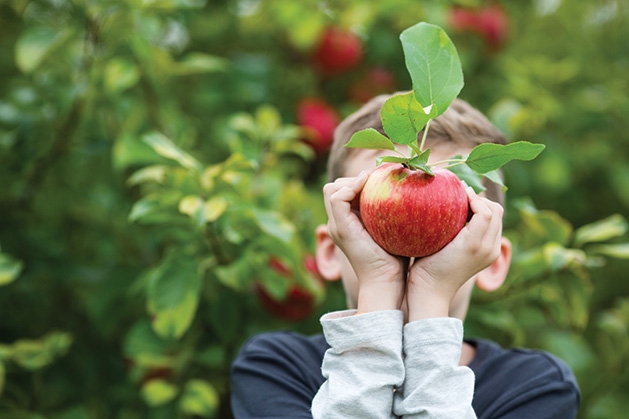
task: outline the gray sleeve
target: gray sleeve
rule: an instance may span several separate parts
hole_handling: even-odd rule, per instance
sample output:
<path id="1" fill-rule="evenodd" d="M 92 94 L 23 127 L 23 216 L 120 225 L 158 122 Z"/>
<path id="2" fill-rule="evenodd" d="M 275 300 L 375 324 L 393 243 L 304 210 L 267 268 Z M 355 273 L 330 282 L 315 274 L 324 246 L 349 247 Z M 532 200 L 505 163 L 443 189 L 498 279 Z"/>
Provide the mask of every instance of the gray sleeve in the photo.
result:
<path id="1" fill-rule="evenodd" d="M 404 366 L 402 355 L 403 312 L 395 310 L 361 314 L 355 317 L 352 310 L 323 316 L 321 322 L 326 339 L 331 347 L 325 354 L 322 365 L 322 373 L 326 380 L 317 393 L 312 402 L 313 419 L 355 418 L 366 419 L 388 419 L 397 418 L 392 414 L 394 389 L 402 385 L 404 378 Z"/>
<path id="2" fill-rule="evenodd" d="M 404 385 L 395 393 L 394 413 L 405 419 L 476 419 L 472 406 L 475 376 L 470 368 L 459 365 L 463 339 L 463 326 L 461 320 L 453 318 L 432 318 L 408 323 L 404 328 L 403 344 L 405 369 L 406 373 Z"/>

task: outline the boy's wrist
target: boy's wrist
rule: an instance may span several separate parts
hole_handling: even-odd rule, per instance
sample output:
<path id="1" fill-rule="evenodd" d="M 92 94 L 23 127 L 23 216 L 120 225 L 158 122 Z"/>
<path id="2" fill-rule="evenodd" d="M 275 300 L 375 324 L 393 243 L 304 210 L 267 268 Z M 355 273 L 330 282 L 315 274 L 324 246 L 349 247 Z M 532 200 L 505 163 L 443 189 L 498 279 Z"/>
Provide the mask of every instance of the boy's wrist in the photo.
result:
<path id="1" fill-rule="evenodd" d="M 421 292 L 420 290 L 414 290 L 417 292 L 410 292 L 407 294 L 408 312 L 408 322 L 430 318 L 445 317 L 449 317 L 450 306 L 452 298 L 448 296 L 438 293 Z"/>
<path id="2" fill-rule="evenodd" d="M 357 309 L 359 313 L 364 313 L 387 310 L 398 310 L 401 305 L 403 297 L 403 284 L 389 283 L 379 283 L 375 284 L 361 285 L 358 295 L 357 304 Z"/>

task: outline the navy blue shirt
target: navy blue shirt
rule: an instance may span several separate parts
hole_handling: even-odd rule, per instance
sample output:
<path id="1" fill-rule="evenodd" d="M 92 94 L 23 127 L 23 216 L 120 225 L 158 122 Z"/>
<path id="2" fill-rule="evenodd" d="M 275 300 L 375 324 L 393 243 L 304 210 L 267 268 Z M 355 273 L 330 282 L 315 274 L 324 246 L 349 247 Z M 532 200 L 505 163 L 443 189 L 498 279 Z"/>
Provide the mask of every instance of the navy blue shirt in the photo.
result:
<path id="1" fill-rule="evenodd" d="M 310 407 L 313 398 L 324 381 L 321 370 L 324 353 L 329 347 L 323 335 L 305 336 L 289 331 L 262 334 L 253 337 L 244 345 L 232 366 L 231 389 L 232 411 L 236 419 L 254 418 L 279 419 L 311 419 Z M 570 419 L 576 417 L 580 401 L 580 394 L 576 380 L 571 370 L 563 361 L 546 352 L 526 349 L 505 350 L 493 342 L 478 339 L 465 341 L 476 347 L 476 354 L 469 366 L 475 374 L 475 390 L 472 404 L 478 419 Z"/>

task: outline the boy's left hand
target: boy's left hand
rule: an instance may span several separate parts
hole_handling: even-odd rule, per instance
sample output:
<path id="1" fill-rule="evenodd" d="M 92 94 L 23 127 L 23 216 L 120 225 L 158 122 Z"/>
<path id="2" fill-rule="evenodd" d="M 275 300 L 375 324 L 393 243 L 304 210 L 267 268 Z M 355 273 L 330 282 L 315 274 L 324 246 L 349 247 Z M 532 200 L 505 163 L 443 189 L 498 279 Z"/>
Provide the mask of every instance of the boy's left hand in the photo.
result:
<path id="1" fill-rule="evenodd" d="M 436 254 L 415 260 L 409 271 L 406 294 L 408 307 L 408 321 L 431 317 L 444 317 L 448 316 L 451 303 L 459 289 L 476 274 L 492 264 L 499 257 L 501 249 L 503 207 L 499 204 L 477 195 L 471 187 L 465 187 L 473 215 L 470 221 L 450 243 Z"/>

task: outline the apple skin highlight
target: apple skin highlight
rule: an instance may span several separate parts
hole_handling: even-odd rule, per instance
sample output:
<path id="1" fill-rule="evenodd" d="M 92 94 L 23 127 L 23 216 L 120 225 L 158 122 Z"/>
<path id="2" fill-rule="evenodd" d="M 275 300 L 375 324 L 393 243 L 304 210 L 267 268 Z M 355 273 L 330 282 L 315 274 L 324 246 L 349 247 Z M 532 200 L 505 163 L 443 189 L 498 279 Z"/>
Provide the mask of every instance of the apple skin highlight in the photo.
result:
<path id="1" fill-rule="evenodd" d="M 452 241 L 466 223 L 468 214 L 468 199 L 463 185 L 455 174 L 445 169 L 433 169 L 434 177 L 422 171 L 409 169 L 399 163 L 383 163 L 371 174 L 364 186 L 360 196 L 359 209 L 364 226 L 376 243 L 392 255 L 411 257 L 423 257 L 436 253 Z"/>

